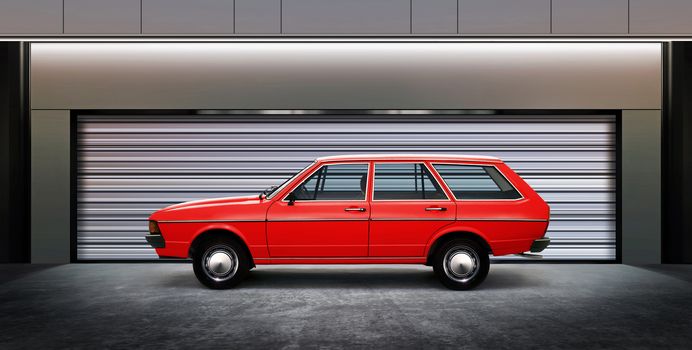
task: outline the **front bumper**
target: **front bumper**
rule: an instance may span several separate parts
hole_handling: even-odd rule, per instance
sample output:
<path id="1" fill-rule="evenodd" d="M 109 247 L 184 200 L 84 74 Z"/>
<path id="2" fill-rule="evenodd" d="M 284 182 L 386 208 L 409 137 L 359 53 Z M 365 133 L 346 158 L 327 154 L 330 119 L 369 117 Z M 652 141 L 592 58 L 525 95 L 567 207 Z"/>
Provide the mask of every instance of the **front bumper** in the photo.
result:
<path id="1" fill-rule="evenodd" d="M 533 241 L 532 246 L 531 244 L 530 251 L 531 253 L 535 253 L 542 252 L 550 243 L 550 238 L 546 237 L 544 237 Z"/>
<path id="2" fill-rule="evenodd" d="M 154 248 L 165 248 L 165 241 L 162 235 L 158 234 L 147 234 L 145 237 L 149 245 L 150 245 Z"/>

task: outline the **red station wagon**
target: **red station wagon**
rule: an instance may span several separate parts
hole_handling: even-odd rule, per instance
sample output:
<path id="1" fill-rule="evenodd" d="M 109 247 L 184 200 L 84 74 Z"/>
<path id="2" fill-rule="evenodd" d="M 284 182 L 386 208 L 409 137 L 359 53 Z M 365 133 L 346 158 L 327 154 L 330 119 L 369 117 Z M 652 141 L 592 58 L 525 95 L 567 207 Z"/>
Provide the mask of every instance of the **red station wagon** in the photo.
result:
<path id="1" fill-rule="evenodd" d="M 349 155 L 320 158 L 279 186 L 271 187 L 259 195 L 194 201 L 171 206 L 151 214 L 147 239 L 160 257 L 192 258 L 195 275 L 206 286 L 217 289 L 228 288 L 237 285 L 252 267 L 261 264 L 423 264 L 430 266 L 445 286 L 460 290 L 473 288 L 484 280 L 489 270 L 489 254 L 500 255 L 542 252 L 550 241 L 544 236 L 549 222 L 549 207 L 536 192 L 501 160 L 493 157 L 437 155 Z"/>

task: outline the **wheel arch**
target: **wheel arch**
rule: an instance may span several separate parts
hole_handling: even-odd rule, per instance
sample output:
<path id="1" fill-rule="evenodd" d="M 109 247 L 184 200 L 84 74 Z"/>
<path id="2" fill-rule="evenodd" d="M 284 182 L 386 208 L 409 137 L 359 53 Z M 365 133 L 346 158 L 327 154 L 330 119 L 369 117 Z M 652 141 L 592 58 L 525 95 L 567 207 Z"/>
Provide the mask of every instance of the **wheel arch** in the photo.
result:
<path id="1" fill-rule="evenodd" d="M 426 255 L 426 261 L 425 265 L 431 266 L 433 257 L 437 249 L 446 243 L 454 239 L 461 238 L 468 238 L 474 240 L 490 254 L 492 254 L 492 249 L 486 238 L 481 234 L 472 230 L 454 229 L 439 234 L 429 243 Z"/>
<path id="2" fill-rule="evenodd" d="M 250 267 L 255 267 L 254 259 L 248 246 L 242 236 L 227 228 L 213 227 L 202 230 L 196 235 L 192 241 L 189 248 L 188 255 L 190 258 L 199 249 L 202 244 L 211 239 L 218 238 L 227 239 L 237 242 L 244 249 L 250 261 Z"/>

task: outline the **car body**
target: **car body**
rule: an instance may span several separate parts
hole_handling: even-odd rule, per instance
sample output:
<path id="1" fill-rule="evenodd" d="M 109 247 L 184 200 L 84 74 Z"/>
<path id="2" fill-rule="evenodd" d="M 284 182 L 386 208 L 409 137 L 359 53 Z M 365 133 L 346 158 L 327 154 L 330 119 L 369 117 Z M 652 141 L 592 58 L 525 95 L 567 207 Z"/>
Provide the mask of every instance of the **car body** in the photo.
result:
<path id="1" fill-rule="evenodd" d="M 480 283 L 487 273 L 488 253 L 496 256 L 541 251 L 550 243 L 544 236 L 549 223 L 549 207 L 541 197 L 520 177 L 498 158 L 476 156 L 431 155 L 349 155 L 320 158 L 278 187 L 259 195 L 203 200 L 174 205 L 153 213 L 150 218 L 150 234 L 146 237 L 161 258 L 192 258 L 201 282 L 213 288 L 225 288 L 234 285 L 242 278 L 235 269 L 240 268 L 242 273 L 257 265 L 268 264 L 431 264 L 439 274 L 461 277 L 471 268 L 476 270 L 472 280 L 462 278 L 445 285 L 457 289 L 468 289 Z M 445 258 L 440 250 L 450 242 L 462 242 L 463 249 L 454 256 Z M 208 250 L 215 246 L 221 247 L 214 255 Z M 230 269 L 234 273 L 228 281 L 226 273 Z"/>

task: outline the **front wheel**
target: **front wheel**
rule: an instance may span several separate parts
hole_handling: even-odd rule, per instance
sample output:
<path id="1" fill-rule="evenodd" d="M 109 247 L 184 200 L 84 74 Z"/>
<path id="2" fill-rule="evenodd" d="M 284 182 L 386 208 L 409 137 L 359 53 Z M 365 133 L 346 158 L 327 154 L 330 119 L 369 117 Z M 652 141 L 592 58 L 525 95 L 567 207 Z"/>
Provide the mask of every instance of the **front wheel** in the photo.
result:
<path id="1" fill-rule="evenodd" d="M 479 244 L 472 240 L 468 239 L 455 239 L 441 246 L 435 255 L 433 265 L 435 273 L 440 280 L 442 284 L 451 289 L 458 290 L 466 290 L 474 288 L 478 285 L 486 278 L 489 268 L 489 258 L 487 253 Z"/>
<path id="2" fill-rule="evenodd" d="M 231 240 L 217 239 L 213 239 L 205 243 L 193 256 L 193 269 L 196 276 L 199 281 L 206 286 L 213 289 L 227 289 L 236 286 L 245 276 L 249 270 L 249 259 L 244 249 L 237 243 Z"/>

